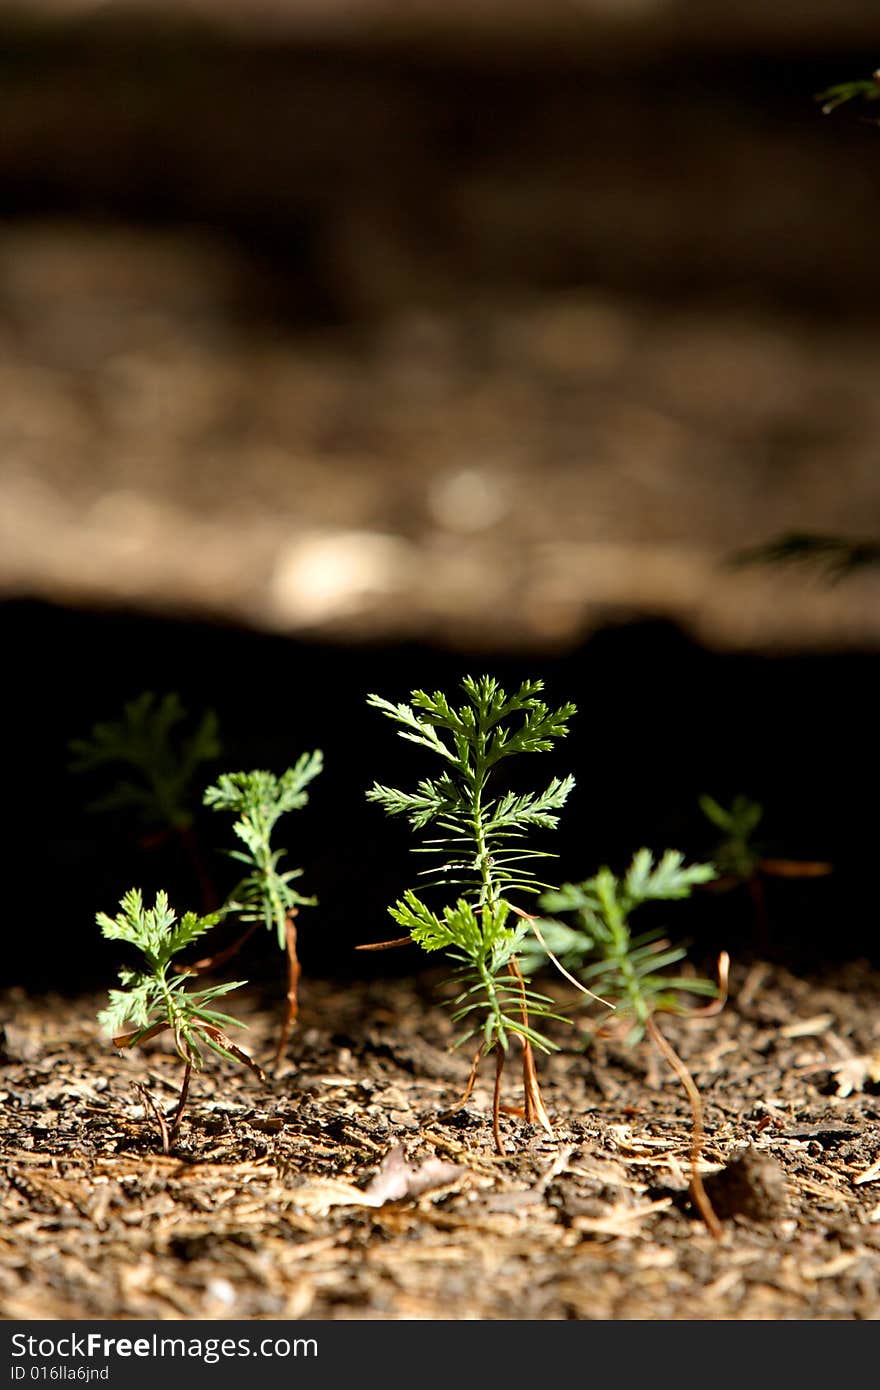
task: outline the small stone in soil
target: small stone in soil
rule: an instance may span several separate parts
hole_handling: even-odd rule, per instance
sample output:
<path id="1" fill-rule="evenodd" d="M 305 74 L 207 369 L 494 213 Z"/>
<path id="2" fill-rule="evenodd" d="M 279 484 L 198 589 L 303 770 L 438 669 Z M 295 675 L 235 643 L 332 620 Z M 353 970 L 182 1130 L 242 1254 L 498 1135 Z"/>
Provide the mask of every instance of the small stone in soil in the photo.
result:
<path id="1" fill-rule="evenodd" d="M 787 1202 L 785 1178 L 783 1171 L 776 1161 L 750 1147 L 728 1164 L 721 1172 L 708 1176 L 704 1182 L 706 1193 L 718 1217 L 722 1220 L 738 1215 L 752 1220 L 765 1222 L 773 1220 L 785 1211 Z"/>

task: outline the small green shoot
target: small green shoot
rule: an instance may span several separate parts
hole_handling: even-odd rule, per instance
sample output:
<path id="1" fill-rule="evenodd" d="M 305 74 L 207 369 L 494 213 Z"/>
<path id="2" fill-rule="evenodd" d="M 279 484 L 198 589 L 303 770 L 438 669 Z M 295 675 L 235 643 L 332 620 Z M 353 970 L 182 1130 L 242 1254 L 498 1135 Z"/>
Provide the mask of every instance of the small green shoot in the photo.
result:
<path id="1" fill-rule="evenodd" d="M 154 847 L 170 836 L 176 837 L 187 856 L 199 884 L 206 910 L 216 907 L 216 893 L 202 861 L 193 826 L 193 784 L 201 767 L 221 756 L 217 716 L 208 710 L 195 725 L 191 722 L 178 694 L 172 692 L 159 697 L 147 690 L 124 706 L 120 719 L 95 724 L 87 737 L 69 742 L 72 772 L 93 773 L 117 767 L 120 775 L 112 788 L 89 806 L 94 811 L 133 813 L 143 826 L 143 847 Z"/>
<path id="2" fill-rule="evenodd" d="M 192 788 L 197 770 L 206 762 L 216 759 L 221 752 L 216 714 L 208 710 L 188 734 L 182 728 L 188 716 L 176 692 L 159 697 L 147 690 L 125 705 L 120 719 L 95 724 L 87 738 L 70 741 L 71 771 L 90 772 L 110 766 L 128 769 L 135 777 L 121 777 L 114 787 L 91 806 L 95 811 L 134 811 L 148 828 L 165 827 L 180 830 L 192 824 Z"/>
<path id="3" fill-rule="evenodd" d="M 852 101 L 861 101 L 872 103 L 880 99 L 880 71 L 876 71 L 870 79 L 853 80 L 833 85 L 817 95 L 816 99 L 822 103 L 823 114 L 830 114 L 841 106 Z"/>
<path id="4" fill-rule="evenodd" d="M 559 965 L 551 941 L 563 946 L 567 962 L 590 992 L 597 990 L 615 1006 L 615 1024 L 626 1028 L 624 1043 L 632 1046 L 647 1034 L 683 1085 L 692 1108 L 691 1189 L 695 1204 L 713 1235 L 719 1236 L 722 1230 L 706 1195 L 698 1170 L 703 1137 L 703 1111 L 699 1092 L 687 1068 L 657 1025 L 656 1016 L 660 1012 L 687 1013 L 681 995 L 704 996 L 715 1001 L 708 1009 L 714 1012 L 724 1003 L 722 994 L 712 981 L 689 975 L 670 973 L 670 968 L 685 958 L 686 948 L 667 941 L 659 927 L 634 935 L 630 923 L 631 915 L 645 903 L 686 899 L 694 888 L 717 877 L 712 863 L 684 865 L 682 853 L 668 849 L 657 861 L 647 848 L 637 851 L 626 874 L 620 878 L 606 866 L 588 880 L 543 894 L 539 904 L 543 912 L 574 913 L 576 927 L 561 937 L 557 930 L 562 924 L 541 919 L 535 925 L 537 937 Z M 726 983 L 727 959 L 724 955 L 719 966 L 723 989 Z"/>
<path id="5" fill-rule="evenodd" d="M 265 1081 L 259 1065 L 227 1036 L 226 1028 L 240 1026 L 234 1018 L 213 1008 L 214 1001 L 246 983 L 241 980 L 196 991 L 186 990 L 186 976 L 172 974 L 173 958 L 217 924 L 218 914 L 199 916 L 189 911 L 178 921 L 164 892 L 157 893 L 154 908 L 145 908 L 141 891 L 133 888 L 123 896 L 116 917 L 99 912 L 96 919 L 105 939 L 127 942 L 142 953 L 146 969 L 123 968 L 119 975 L 122 988 L 110 991 L 110 1004 L 97 1016 L 101 1026 L 113 1035 L 117 1048 L 136 1046 L 169 1029 L 177 1052 L 185 1067 L 180 1096 L 169 1128 L 158 1107 L 151 1105 L 161 1132 L 164 1152 L 168 1153 L 176 1137 L 187 1098 L 192 1070 L 200 1071 L 204 1063 L 203 1047 L 222 1057 L 243 1062 Z M 130 1032 L 121 1031 L 130 1024 Z"/>
<path id="6" fill-rule="evenodd" d="M 729 807 L 722 806 L 716 799 L 704 794 L 699 799 L 700 807 L 706 817 L 722 834 L 710 854 L 720 873 L 713 886 L 716 890 L 725 891 L 742 886 L 747 890 L 752 902 L 757 926 L 759 948 L 766 952 L 770 942 L 770 923 L 764 886 L 764 878 L 799 879 L 821 877 L 831 873 L 833 866 L 825 861 L 798 860 L 767 856 L 763 847 L 754 837 L 763 816 L 763 806 L 743 795 L 735 796 Z"/>
<path id="7" fill-rule="evenodd" d="M 455 708 L 442 692 L 412 691 L 410 704 L 395 704 L 373 693 L 367 703 L 399 726 L 399 736 L 440 758 L 441 775 L 421 782 L 409 793 L 376 783 L 366 794 L 390 815 L 404 815 L 416 832 L 428 831 L 418 852 L 428 857 L 428 867 L 421 873 L 425 888 L 441 891 L 447 900 L 438 915 L 411 888 L 388 912 L 413 941 L 429 952 L 441 950 L 457 963 L 453 1018 L 465 1026 L 459 1044 L 477 1035 L 480 1040 L 465 1098 L 470 1094 L 481 1057 L 496 1049 L 496 1072 L 493 1126 L 497 1150 L 503 1152 L 498 1116 L 502 1067 L 512 1037 L 522 1046 L 526 1120 L 550 1126 L 537 1081 L 532 1048 L 549 1053 L 555 1046 L 534 1024 L 555 1018 L 551 999 L 530 989 L 516 959 L 529 933 L 528 916 L 510 902 L 511 895 L 534 894 L 545 888 L 532 865 L 549 855 L 533 846 L 532 832 L 553 829 L 575 782 L 572 777 L 553 778 L 542 791 L 521 793 L 495 788 L 498 766 L 515 755 L 550 751 L 567 732 L 575 707 L 569 703 L 553 711 L 539 698 L 544 683 L 528 680 L 509 696 L 490 675 L 461 681 L 466 702 Z"/>
<path id="8" fill-rule="evenodd" d="M 764 852 L 754 841 L 754 834 L 763 817 L 763 806 L 743 795 L 736 795 L 729 807 L 725 807 L 709 795 L 704 794 L 699 797 L 699 806 L 705 816 L 722 834 L 712 852 L 712 860 L 722 877 L 730 877 L 742 882 L 748 881 L 758 872 Z"/>
<path id="9" fill-rule="evenodd" d="M 233 950 L 238 948 L 260 924 L 276 934 L 279 946 L 287 952 L 288 978 L 286 1011 L 276 1050 L 276 1065 L 283 1055 L 298 1011 L 297 987 L 300 974 L 295 919 L 300 907 L 316 905 L 316 898 L 303 896 L 291 885 L 304 874 L 300 868 L 281 871 L 280 864 L 286 851 L 272 847 L 272 836 L 280 816 L 308 804 L 308 784 L 323 771 L 323 755 L 319 749 L 304 755 L 280 776 L 264 770 L 224 774 L 204 792 L 204 804 L 216 810 L 227 811 L 236 816 L 232 829 L 245 848 L 228 851 L 229 856 L 245 866 L 246 872 L 225 905 L 224 913 L 233 913 L 250 926 Z M 215 962 L 199 962 L 202 969 Z"/>
<path id="10" fill-rule="evenodd" d="M 693 888 L 717 878 L 715 867 L 708 863 L 685 865 L 680 851 L 667 850 L 656 863 L 650 849 L 639 849 L 622 879 L 605 866 L 591 879 L 543 894 L 539 904 L 543 912 L 575 913 L 577 929 L 540 918 L 537 928 L 552 951 L 554 943 L 562 946 L 566 965 L 577 970 L 579 980 L 615 1003 L 615 1020 L 629 1023 L 625 1043 L 631 1045 L 643 1038 L 650 1018 L 657 1012 L 683 1012 L 680 992 L 717 996 L 715 984 L 692 976 L 669 976 L 669 967 L 686 958 L 686 947 L 666 942 L 662 927 L 634 935 L 629 921 L 634 911 L 645 903 L 689 898 Z"/>

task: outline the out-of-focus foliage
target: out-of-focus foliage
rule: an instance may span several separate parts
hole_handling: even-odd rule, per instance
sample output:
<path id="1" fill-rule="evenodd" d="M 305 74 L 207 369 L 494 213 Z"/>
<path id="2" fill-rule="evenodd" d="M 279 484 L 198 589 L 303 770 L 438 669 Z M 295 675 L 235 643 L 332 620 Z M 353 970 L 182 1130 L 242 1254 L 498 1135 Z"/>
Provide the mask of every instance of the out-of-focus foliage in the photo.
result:
<path id="1" fill-rule="evenodd" d="M 823 113 L 829 114 L 842 105 L 854 101 L 872 103 L 880 100 L 880 68 L 873 73 L 870 79 L 849 81 L 834 85 L 819 93 L 817 98 L 822 104 Z"/>
<path id="2" fill-rule="evenodd" d="M 91 806 L 95 811 L 134 811 L 147 827 L 168 826 L 180 831 L 192 824 L 192 784 L 201 765 L 217 758 L 222 753 L 217 718 L 213 711 L 206 711 L 193 729 L 186 733 L 187 712 L 175 691 L 159 697 L 147 690 L 124 706 L 120 719 L 95 724 L 86 738 L 74 740 L 69 744 L 72 772 L 92 772 L 109 766 L 121 769 L 117 783 Z M 130 770 L 133 776 L 124 776 L 125 770 Z"/>

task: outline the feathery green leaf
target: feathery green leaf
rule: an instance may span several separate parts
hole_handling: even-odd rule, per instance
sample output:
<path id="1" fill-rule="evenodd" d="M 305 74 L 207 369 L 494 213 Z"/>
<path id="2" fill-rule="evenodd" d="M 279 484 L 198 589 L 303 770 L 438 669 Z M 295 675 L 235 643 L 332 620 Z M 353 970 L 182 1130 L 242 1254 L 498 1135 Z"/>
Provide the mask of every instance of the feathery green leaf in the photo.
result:
<path id="1" fill-rule="evenodd" d="M 210 1028 L 239 1026 L 234 1019 L 208 1007 L 214 1000 L 243 985 L 243 981 L 222 984 L 199 990 L 187 990 L 187 976 L 168 972 L 174 957 L 213 927 L 219 919 L 217 913 L 200 917 L 189 911 L 178 921 L 164 890 L 157 893 L 153 908 L 145 908 L 141 889 L 133 888 L 122 897 L 119 911 L 114 917 L 98 912 L 96 919 L 105 939 L 122 941 L 140 950 L 146 967 L 138 971 L 125 966 L 119 973 L 121 989 L 110 990 L 108 1006 L 99 1013 L 98 1020 L 103 1029 L 117 1035 L 126 1025 L 135 1030 L 134 1043 L 157 1024 L 170 1030 L 181 1058 L 198 1069 L 202 1063 L 199 1040 L 211 1047 Z"/>
<path id="2" fill-rule="evenodd" d="M 165 825 L 184 830 L 192 821 L 192 785 L 197 771 L 204 763 L 214 761 L 221 753 L 217 718 L 213 711 L 207 711 L 189 733 L 184 730 L 188 717 L 179 696 L 173 692 L 160 697 L 148 690 L 124 706 L 120 719 L 95 724 L 87 737 L 70 741 L 71 771 L 88 773 L 111 766 L 134 771 L 136 780 L 121 775 L 113 788 L 92 804 L 92 809 L 104 811 L 134 811 L 147 826 Z"/>
<path id="3" fill-rule="evenodd" d="M 708 980 L 662 973 L 686 956 L 686 947 L 663 941 L 659 929 L 633 936 L 629 918 L 642 903 L 688 898 L 694 887 L 718 877 L 714 866 L 707 863 L 684 865 L 682 853 L 668 849 L 657 861 L 647 848 L 637 850 L 625 875 L 618 877 L 607 866 L 579 885 L 567 884 L 540 897 L 542 911 L 574 913 L 576 924 L 573 928 L 551 920 L 540 920 L 537 925 L 547 947 L 567 969 L 574 970 L 589 988 L 615 1003 L 617 1015 L 634 1019 L 626 1042 L 638 1041 L 651 1014 L 659 1010 L 681 1011 L 680 994 L 717 995 L 716 987 Z M 530 966 L 536 966 L 546 952 L 536 939 L 526 956 Z"/>
<path id="4" fill-rule="evenodd" d="M 320 750 L 302 754 L 295 765 L 279 776 L 262 769 L 223 774 L 204 793 L 204 804 L 217 810 L 230 812 L 237 817 L 231 829 L 246 849 L 228 851 L 230 857 L 244 864 L 248 870 L 231 894 L 225 910 L 235 912 L 245 921 L 261 922 L 270 930 L 274 930 L 281 948 L 285 948 L 287 921 L 293 909 L 317 903 L 315 898 L 302 896 L 290 884 L 304 872 L 298 868 L 280 872 L 279 865 L 286 852 L 272 847 L 273 831 L 282 815 L 307 804 L 309 795 L 307 787 L 323 770 L 323 756 Z"/>
<path id="5" fill-rule="evenodd" d="M 523 922 L 509 926 L 510 895 L 539 893 L 543 886 L 531 865 L 549 855 L 531 842 L 531 832 L 556 828 L 559 813 L 574 787 L 573 777 L 555 778 L 541 791 L 522 793 L 495 789 L 495 771 L 503 760 L 517 754 L 549 751 L 567 732 L 574 705 L 552 710 L 540 699 L 541 681 L 526 681 L 510 696 L 492 676 L 467 677 L 461 682 L 465 702 L 455 706 L 443 692 L 412 691 L 409 703 L 394 703 L 373 693 L 367 703 L 399 726 L 398 735 L 442 758 L 445 767 L 436 779 L 422 779 L 411 792 L 376 783 L 365 795 L 391 816 L 404 815 L 416 831 L 432 830 L 417 849 L 431 861 L 419 876 L 428 887 L 455 894 L 437 914 L 411 889 L 388 911 L 426 951 L 443 950 L 462 965 L 466 987 L 454 1017 L 462 1019 L 476 1011 L 482 1021 L 476 1025 L 487 1048 L 508 1045 L 509 1036 L 518 1034 L 546 1050 L 552 1045 L 528 1023 L 528 1013 L 549 1019 L 549 1001 L 529 992 L 515 959 L 527 933 Z"/>

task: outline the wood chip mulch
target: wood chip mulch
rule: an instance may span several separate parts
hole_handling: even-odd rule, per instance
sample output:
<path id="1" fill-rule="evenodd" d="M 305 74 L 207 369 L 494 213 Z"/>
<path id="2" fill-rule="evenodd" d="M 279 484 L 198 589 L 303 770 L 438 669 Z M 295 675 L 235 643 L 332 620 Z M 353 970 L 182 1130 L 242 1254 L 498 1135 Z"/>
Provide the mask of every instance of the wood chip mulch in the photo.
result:
<path id="1" fill-rule="evenodd" d="M 176 1150 L 166 1157 L 136 1082 L 165 1110 L 173 1106 L 180 1064 L 160 1039 L 148 1051 L 118 1055 L 93 1022 L 100 998 L 29 997 L 15 990 L 0 997 L 0 1194 L 0 1315 L 7 1319 L 874 1319 L 880 1313 L 880 977 L 858 962 L 809 980 L 760 963 L 734 971 L 731 1000 L 715 1019 L 664 1019 L 664 1030 L 694 1074 L 704 1100 L 706 1135 L 700 1169 L 724 1231 L 714 1240 L 688 1197 L 691 1115 L 679 1083 L 646 1042 L 636 1049 L 601 1041 L 583 1051 L 575 1029 L 558 1035 L 563 1051 L 538 1063 L 554 1136 L 508 1113 L 501 1120 L 507 1155 L 494 1151 L 491 1126 L 492 1064 L 486 1064 L 468 1104 L 453 1111 L 469 1072 L 469 1052 L 449 1052 L 453 1032 L 430 978 L 351 985 L 304 981 L 301 1022 L 286 1061 L 265 1089 L 246 1071 L 216 1059 L 194 1082 Z M 248 1022 L 247 1047 L 259 1057 L 270 1057 L 279 1006 L 246 994 L 238 1012 Z M 514 1061 L 505 1072 L 504 1101 L 519 1102 Z"/>

